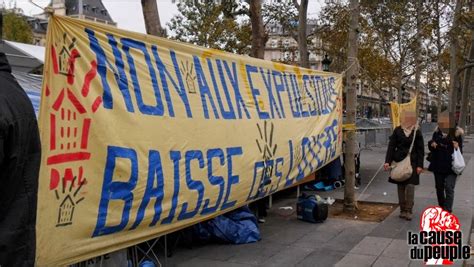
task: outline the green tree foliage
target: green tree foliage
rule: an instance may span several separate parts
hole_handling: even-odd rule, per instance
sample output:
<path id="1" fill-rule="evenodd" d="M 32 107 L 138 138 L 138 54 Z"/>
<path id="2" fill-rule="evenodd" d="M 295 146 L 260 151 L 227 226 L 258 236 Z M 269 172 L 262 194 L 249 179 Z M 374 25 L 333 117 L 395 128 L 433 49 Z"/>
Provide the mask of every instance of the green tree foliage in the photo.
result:
<path id="1" fill-rule="evenodd" d="M 381 2 L 383 1 L 371 1 L 367 0 L 362 2 L 362 7 L 367 23 L 367 28 L 372 30 L 376 40 L 373 44 L 395 65 L 395 77 L 393 77 L 395 81 L 394 85 L 398 89 L 400 94 L 402 89 L 405 85 L 415 74 L 415 51 L 417 42 L 416 35 L 416 11 L 413 1 L 405 0 Z"/>
<path id="2" fill-rule="evenodd" d="M 349 10 L 347 5 L 339 3 L 334 3 L 325 6 L 322 11 L 319 19 L 320 25 L 318 32 L 323 42 L 325 52 L 331 56 L 333 60 L 331 66 L 331 70 L 337 72 L 341 72 L 347 69 L 347 51 L 349 16 Z M 371 85 L 377 89 L 389 86 L 392 79 L 395 74 L 394 65 L 386 56 L 380 48 L 376 45 L 379 40 L 376 32 L 369 26 L 367 16 L 361 16 L 359 21 L 360 25 L 360 34 L 358 60 L 361 68 L 361 77 L 365 77 Z"/>
<path id="3" fill-rule="evenodd" d="M 435 84 L 438 57 L 441 57 L 441 62 L 446 63 L 445 53 L 438 53 L 436 45 L 436 22 L 438 17 L 445 24 L 449 16 L 444 9 L 448 9 L 444 0 L 439 0 L 443 9 L 440 16 L 436 16 L 435 5 L 423 1 L 420 14 L 416 12 L 415 2 L 408 0 L 393 1 L 369 0 L 361 0 L 360 5 L 361 14 L 359 30 L 360 34 L 358 59 L 361 67 L 361 76 L 369 79 L 376 88 L 395 88 L 400 90 L 413 78 L 415 71 L 415 55 L 417 47 L 421 42 L 421 67 L 423 75 L 431 84 Z M 322 10 L 319 17 L 320 25 L 319 33 L 323 41 L 324 47 L 327 52 L 333 59 L 332 70 L 340 72 L 347 68 L 346 56 L 347 50 L 347 33 L 349 22 L 349 9 L 346 3 L 340 2 L 327 4 Z M 441 49 L 443 50 L 447 39 L 444 29 L 442 39 Z M 417 14 L 420 18 L 419 37 L 417 35 Z M 443 63 L 443 73 L 447 74 L 448 66 Z"/>
<path id="4" fill-rule="evenodd" d="M 3 14 L 3 39 L 13 41 L 25 43 L 31 43 L 33 39 L 32 31 L 26 19 L 22 16 L 10 11 L 4 11 Z"/>
<path id="5" fill-rule="evenodd" d="M 472 42 L 471 37 L 472 32 L 474 29 L 474 7 L 470 8 L 468 4 L 464 5 L 460 15 L 459 27 L 453 32 L 458 36 L 460 49 L 459 50 L 458 58 L 458 62 L 460 62 L 460 67 L 465 64 L 470 63 L 471 62 L 465 61 Z M 474 3 L 470 4 L 474 6 Z"/>
<path id="6" fill-rule="evenodd" d="M 292 1 L 271 1 L 265 3 L 262 9 L 264 24 L 266 26 L 270 24 L 276 24 L 281 26 L 283 34 L 288 35 L 295 39 L 297 42 L 298 11 Z"/>
<path id="7" fill-rule="evenodd" d="M 230 52 L 241 54 L 248 54 L 250 50 L 251 36 L 251 31 L 250 24 L 247 17 L 240 16 L 248 14 L 248 10 L 245 5 L 239 2 L 230 0 L 223 0 L 220 4 L 212 0 L 207 0 L 203 1 L 179 1 L 177 6 L 179 14 L 174 16 L 168 24 L 173 39 L 206 47 L 224 50 Z"/>
<path id="8" fill-rule="evenodd" d="M 336 1 L 335 3 L 326 5 L 320 13 L 319 20 L 320 26 L 318 30 L 318 34 L 322 40 L 325 52 L 332 58 L 331 71 L 338 72 L 344 71 L 347 67 L 347 46 L 348 40 L 349 18 L 349 9 L 347 4 L 342 4 Z"/>

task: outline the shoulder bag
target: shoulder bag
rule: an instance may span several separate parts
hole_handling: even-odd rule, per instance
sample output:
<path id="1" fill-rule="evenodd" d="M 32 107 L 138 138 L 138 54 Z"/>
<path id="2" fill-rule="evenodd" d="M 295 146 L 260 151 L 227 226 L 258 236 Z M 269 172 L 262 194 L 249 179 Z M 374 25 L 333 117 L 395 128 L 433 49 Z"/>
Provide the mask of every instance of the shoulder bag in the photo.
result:
<path id="1" fill-rule="evenodd" d="M 414 144 L 414 140 L 415 142 L 417 128 L 415 126 L 413 134 L 414 136 L 407 155 L 402 161 L 398 162 L 393 161 L 392 163 L 390 176 L 392 180 L 396 181 L 397 182 L 401 182 L 405 181 L 411 177 L 412 176 L 413 170 L 411 163 L 411 154 Z"/>

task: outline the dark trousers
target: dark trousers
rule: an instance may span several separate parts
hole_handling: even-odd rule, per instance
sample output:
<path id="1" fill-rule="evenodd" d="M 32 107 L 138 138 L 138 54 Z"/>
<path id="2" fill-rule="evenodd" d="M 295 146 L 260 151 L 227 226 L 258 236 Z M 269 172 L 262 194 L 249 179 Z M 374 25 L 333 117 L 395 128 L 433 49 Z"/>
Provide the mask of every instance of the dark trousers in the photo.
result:
<path id="1" fill-rule="evenodd" d="M 254 202 L 249 205 L 250 208 L 255 214 L 258 218 L 262 218 L 267 216 L 267 207 L 268 197 L 264 197 L 264 198 L 258 200 Z"/>
<path id="2" fill-rule="evenodd" d="M 258 207 L 257 209 L 259 219 L 267 216 L 267 207 L 268 197 L 265 197 L 257 201 L 257 205 Z"/>
<path id="3" fill-rule="evenodd" d="M 414 185 L 412 184 L 397 184 L 397 188 L 399 201 L 400 209 L 401 212 L 407 212 L 412 213 L 412 211 L 414 204 Z"/>
<path id="4" fill-rule="evenodd" d="M 454 192 L 456 181 L 457 176 L 454 174 L 446 174 L 434 173 L 436 190 L 438 202 L 439 206 L 448 211 L 452 213 L 452 209 L 454 198 Z"/>

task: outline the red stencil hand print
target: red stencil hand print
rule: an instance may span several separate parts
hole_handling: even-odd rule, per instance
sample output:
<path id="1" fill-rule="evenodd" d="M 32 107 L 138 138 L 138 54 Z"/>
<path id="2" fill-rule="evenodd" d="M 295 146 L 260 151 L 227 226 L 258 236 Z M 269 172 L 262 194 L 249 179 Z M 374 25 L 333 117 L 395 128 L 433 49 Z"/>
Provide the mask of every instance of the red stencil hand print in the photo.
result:
<path id="1" fill-rule="evenodd" d="M 73 214 L 75 206 L 83 200 L 85 193 L 84 188 L 87 183 L 83 166 L 84 162 L 89 160 L 91 156 L 89 149 L 89 137 L 92 124 L 92 114 L 96 112 L 103 102 L 100 96 L 91 97 L 90 85 L 97 73 L 97 62 L 93 61 L 89 63 L 87 72 L 77 72 L 76 67 L 80 54 L 75 45 L 75 37 L 70 41 L 65 33 L 61 42 L 53 44 L 50 48 L 53 71 L 53 83 L 46 85 L 46 97 L 53 98 L 48 102 L 52 104 L 49 115 L 49 125 L 50 131 L 47 164 L 50 170 L 50 180 L 49 189 L 54 192 L 59 203 L 58 220 L 56 226 L 64 226 L 71 225 L 73 221 Z M 87 73 L 83 76 L 79 76 L 83 73 Z"/>

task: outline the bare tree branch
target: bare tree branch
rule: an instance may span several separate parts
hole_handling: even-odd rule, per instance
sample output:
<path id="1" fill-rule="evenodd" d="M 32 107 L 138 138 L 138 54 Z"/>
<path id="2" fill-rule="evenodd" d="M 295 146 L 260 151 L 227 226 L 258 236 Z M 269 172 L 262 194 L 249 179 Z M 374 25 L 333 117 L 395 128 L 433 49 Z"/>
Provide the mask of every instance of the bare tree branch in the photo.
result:
<path id="1" fill-rule="evenodd" d="M 468 63 L 474 63 L 474 59 L 470 59 L 466 57 L 462 57 L 464 58 L 462 59 Z"/>
<path id="2" fill-rule="evenodd" d="M 469 63 L 471 64 L 467 64 L 460 68 L 458 70 L 456 74 L 456 75 L 460 75 L 463 71 L 469 68 L 470 68 L 474 67 L 474 63 Z"/>
<path id="3" fill-rule="evenodd" d="M 300 6 L 297 1 L 298 0 L 293 0 L 293 3 L 298 10 L 299 10 Z"/>
<path id="4" fill-rule="evenodd" d="M 413 76 L 415 73 L 415 71 L 413 71 L 410 73 L 402 75 L 402 79 L 403 79 Z"/>

